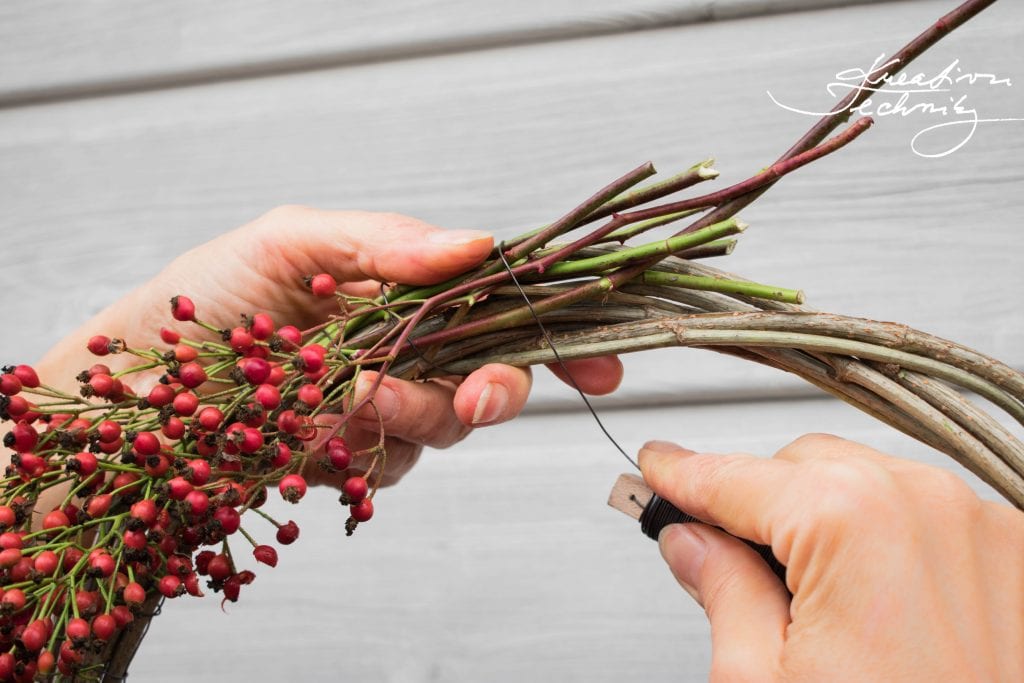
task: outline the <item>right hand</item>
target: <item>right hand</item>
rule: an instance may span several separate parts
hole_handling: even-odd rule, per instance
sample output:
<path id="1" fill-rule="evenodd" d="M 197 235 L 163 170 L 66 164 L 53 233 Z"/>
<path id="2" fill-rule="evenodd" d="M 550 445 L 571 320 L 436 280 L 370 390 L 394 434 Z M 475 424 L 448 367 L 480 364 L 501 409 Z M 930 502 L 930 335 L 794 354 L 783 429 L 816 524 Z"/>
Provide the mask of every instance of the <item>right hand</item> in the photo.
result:
<path id="1" fill-rule="evenodd" d="M 1004 504 L 983 501 L 958 477 L 940 469 L 891 457 L 863 445 L 821 434 L 804 436 L 767 459 L 744 455 L 698 454 L 665 442 L 649 442 L 639 454 L 644 477 L 656 493 L 682 509 L 737 536 L 769 545 L 786 568 L 789 594 L 759 556 L 741 541 L 703 524 L 670 525 L 661 532 L 660 549 L 676 578 L 706 610 L 712 629 L 712 680 L 891 681 L 1024 681 L 1024 513 Z"/>

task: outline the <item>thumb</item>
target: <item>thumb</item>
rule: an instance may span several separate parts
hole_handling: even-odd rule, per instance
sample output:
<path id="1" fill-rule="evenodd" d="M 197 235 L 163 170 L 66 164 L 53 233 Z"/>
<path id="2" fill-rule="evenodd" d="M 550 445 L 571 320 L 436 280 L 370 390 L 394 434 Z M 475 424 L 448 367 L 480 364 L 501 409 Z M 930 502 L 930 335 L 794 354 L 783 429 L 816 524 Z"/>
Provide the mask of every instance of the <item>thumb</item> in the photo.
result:
<path id="1" fill-rule="evenodd" d="M 790 622 L 788 592 L 756 552 L 739 540 L 717 529 L 701 524 L 674 524 L 665 527 L 659 537 L 659 548 L 677 581 L 704 607 L 711 625 L 712 637 L 712 657 L 711 678 L 732 681 L 759 681 L 773 678 L 781 657 L 786 628 Z"/>

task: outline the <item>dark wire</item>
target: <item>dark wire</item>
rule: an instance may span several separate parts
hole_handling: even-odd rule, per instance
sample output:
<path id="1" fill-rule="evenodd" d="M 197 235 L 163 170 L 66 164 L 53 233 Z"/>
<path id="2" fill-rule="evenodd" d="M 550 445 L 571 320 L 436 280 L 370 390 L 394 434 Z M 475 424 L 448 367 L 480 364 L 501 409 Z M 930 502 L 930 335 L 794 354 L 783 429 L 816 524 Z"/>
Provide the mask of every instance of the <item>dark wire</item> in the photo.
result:
<path id="1" fill-rule="evenodd" d="M 511 279 L 526 303 L 538 327 L 570 384 L 578 393 L 595 421 L 606 437 L 625 459 L 637 469 L 640 469 L 637 463 L 619 444 L 604 425 L 588 398 L 580 388 L 563 360 L 528 296 L 516 277 L 504 254 L 504 241 L 498 245 L 498 254 Z"/>

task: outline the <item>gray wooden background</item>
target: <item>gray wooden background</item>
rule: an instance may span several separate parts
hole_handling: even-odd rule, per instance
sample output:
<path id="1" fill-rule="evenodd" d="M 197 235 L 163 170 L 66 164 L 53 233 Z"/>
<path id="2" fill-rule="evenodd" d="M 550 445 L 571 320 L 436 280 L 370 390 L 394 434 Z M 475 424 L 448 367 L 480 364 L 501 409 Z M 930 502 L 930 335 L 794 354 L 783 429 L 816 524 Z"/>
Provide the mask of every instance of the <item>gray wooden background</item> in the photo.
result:
<path id="1" fill-rule="evenodd" d="M 282 203 L 400 211 L 449 227 L 484 227 L 503 237 L 550 220 L 611 179 L 648 158 L 666 173 L 715 155 L 725 183 L 740 180 L 777 157 L 813 120 L 774 106 L 765 91 L 806 110 L 832 106 L 823 88 L 843 68 L 867 68 L 879 53 L 893 50 L 955 4 L 952 0 L 859 3 L 836 0 L 685 0 L 498 2 L 399 0 L 375 3 L 254 1 L 145 3 L 41 0 L 0 4 L 0 310 L 3 361 L 33 361 L 55 339 L 155 272 L 175 254 Z M 342 513 L 327 490 L 294 509 L 274 508 L 303 525 L 302 539 L 221 615 L 215 599 L 176 601 L 157 619 L 132 671 L 132 680 L 603 681 L 702 680 L 710 658 L 704 615 L 673 582 L 651 543 L 628 520 L 603 507 L 609 486 L 624 467 L 569 390 L 539 375 L 527 417 L 476 434 L 454 449 L 429 454 L 403 484 L 380 495 L 376 520 L 345 540 Z M 805 289 L 814 307 L 906 323 L 966 343 L 1024 368 L 1024 316 L 1020 316 L 1024 122 L 982 125 L 966 147 L 941 159 L 921 159 L 909 149 L 912 136 L 938 117 L 885 117 L 856 145 L 784 181 L 742 216 L 753 225 L 725 267 L 755 279 Z M 628 378 L 618 394 L 596 402 L 611 430 L 631 450 L 653 437 L 675 439 L 694 448 L 767 454 L 805 431 L 831 431 L 901 454 L 955 468 L 937 455 L 779 373 L 698 351 L 671 351 L 627 359 Z M 957 58 L 961 70 L 1010 77 L 1014 85 L 962 87 L 983 118 L 1024 117 L 1024 5 L 1003 0 L 945 42 L 912 70 L 933 75 Z"/>

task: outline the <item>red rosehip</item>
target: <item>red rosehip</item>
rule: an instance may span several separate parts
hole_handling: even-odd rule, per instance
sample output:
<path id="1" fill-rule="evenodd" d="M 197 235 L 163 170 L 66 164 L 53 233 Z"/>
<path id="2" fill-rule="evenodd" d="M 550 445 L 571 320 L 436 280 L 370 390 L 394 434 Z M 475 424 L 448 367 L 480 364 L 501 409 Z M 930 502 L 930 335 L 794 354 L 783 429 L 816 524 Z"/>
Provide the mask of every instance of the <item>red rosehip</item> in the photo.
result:
<path id="1" fill-rule="evenodd" d="M 20 381 L 23 387 L 32 388 L 36 388 L 40 386 L 40 381 L 35 369 L 28 365 L 21 364 L 15 367 L 13 373 Z"/>
<path id="2" fill-rule="evenodd" d="M 179 295 L 172 298 L 170 301 L 172 309 L 172 315 L 176 320 L 188 322 L 195 319 L 195 306 L 192 300 L 188 297 Z"/>
<path id="3" fill-rule="evenodd" d="M 32 451 L 38 443 L 39 435 L 35 428 L 30 425 L 23 422 L 17 422 L 11 429 L 10 433 L 14 441 L 13 447 L 16 452 L 21 453 Z"/>
<path id="4" fill-rule="evenodd" d="M 295 522 L 290 520 L 290 521 L 282 525 L 277 529 L 276 540 L 283 545 L 289 545 L 296 541 L 300 534 L 300 530 L 298 526 Z"/>
<path id="5" fill-rule="evenodd" d="M 199 517 L 203 515 L 207 512 L 209 505 L 209 499 L 206 493 L 200 490 L 193 490 L 187 494 L 185 501 L 194 517 Z"/>
<path id="6" fill-rule="evenodd" d="M 13 418 L 23 418 L 27 422 L 34 421 L 28 419 L 32 404 L 22 396 L 19 395 L 9 396 L 7 410 L 8 415 Z"/>
<path id="7" fill-rule="evenodd" d="M 288 474 L 279 483 L 279 490 L 284 500 L 293 503 L 297 503 L 305 494 L 307 490 L 307 485 L 305 480 L 301 475 L 295 474 Z"/>
<path id="8" fill-rule="evenodd" d="M 161 432 L 167 439 L 176 440 L 181 439 L 185 434 L 187 430 L 187 427 L 183 421 L 177 417 L 171 416 L 173 417 L 168 418 L 167 422 L 161 426 Z"/>
<path id="9" fill-rule="evenodd" d="M 122 431 L 120 425 L 116 422 L 109 420 L 104 420 L 97 425 L 96 430 L 100 441 L 106 443 L 112 443 L 120 438 Z"/>
<path id="10" fill-rule="evenodd" d="M 130 515 L 135 518 L 138 519 L 148 526 L 152 526 L 157 521 L 158 513 L 158 509 L 155 503 L 152 499 L 143 499 L 133 504 L 130 509 Z"/>
<path id="11" fill-rule="evenodd" d="M 180 363 L 187 363 L 196 360 L 198 357 L 198 350 L 195 348 L 186 344 L 177 344 L 173 350 L 175 359 Z"/>
<path id="12" fill-rule="evenodd" d="M 273 459 L 271 461 L 270 466 L 275 469 L 284 467 L 290 463 L 292 458 L 292 450 L 288 445 L 279 442 L 276 446 Z"/>
<path id="13" fill-rule="evenodd" d="M 123 628 L 134 620 L 134 616 L 129 608 L 124 605 L 117 605 L 112 608 L 111 613 L 117 624 L 118 628 Z"/>
<path id="14" fill-rule="evenodd" d="M 280 386 L 287 379 L 287 375 L 283 367 L 277 363 L 273 363 L 271 366 L 271 371 L 269 376 L 266 381 L 266 383 L 276 386 Z"/>
<path id="15" fill-rule="evenodd" d="M 67 465 L 68 469 L 77 473 L 80 478 L 87 478 L 97 471 L 98 465 L 98 461 L 95 455 L 90 452 L 80 452 L 69 459 Z"/>
<path id="16" fill-rule="evenodd" d="M 114 387 L 114 380 L 111 376 L 104 374 L 98 374 L 93 376 L 88 380 L 88 384 L 93 394 L 99 397 L 106 397 L 110 395 Z"/>
<path id="17" fill-rule="evenodd" d="M 158 383 L 152 388 L 147 396 L 147 402 L 152 406 L 158 408 L 168 405 L 174 400 L 175 392 L 173 388 L 165 384 Z"/>
<path id="18" fill-rule="evenodd" d="M 184 500 L 187 495 L 193 490 L 193 485 L 183 477 L 179 476 L 171 478 L 167 483 L 167 492 L 169 497 L 174 500 Z"/>
<path id="19" fill-rule="evenodd" d="M 281 395 L 279 390 L 276 386 L 265 383 L 258 386 L 254 394 L 254 396 L 257 402 L 266 410 L 272 410 L 278 407 L 281 403 Z"/>
<path id="20" fill-rule="evenodd" d="M 271 374 L 272 368 L 270 363 L 266 359 L 253 357 L 241 359 L 237 364 L 246 380 L 252 385 L 258 385 L 266 382 Z"/>
<path id="21" fill-rule="evenodd" d="M 158 589 L 161 594 L 168 598 L 176 598 L 184 592 L 184 587 L 179 577 L 174 575 L 168 574 L 161 578 L 158 584 Z"/>
<path id="22" fill-rule="evenodd" d="M 180 366 L 178 375 L 182 385 L 190 389 L 198 387 L 207 381 L 207 375 L 203 367 L 197 363 L 193 362 L 189 362 Z"/>
<path id="23" fill-rule="evenodd" d="M 282 342 L 282 348 L 286 350 L 293 350 L 301 344 L 301 331 L 296 327 L 292 325 L 285 325 L 277 330 L 277 336 Z"/>
<path id="24" fill-rule="evenodd" d="M 92 627 L 92 631 L 98 640 L 104 641 L 108 640 L 114 633 L 118 627 L 115 618 L 109 614 L 100 614 L 93 618 Z"/>
<path id="25" fill-rule="evenodd" d="M 203 597 L 204 595 L 201 589 L 198 576 L 195 572 L 190 572 L 183 580 L 183 584 L 187 592 L 191 595 L 197 597 Z"/>
<path id="26" fill-rule="evenodd" d="M 138 483 L 140 478 L 139 475 L 132 472 L 122 472 L 115 476 L 112 482 L 112 488 L 120 493 L 130 493 L 138 491 L 139 487 Z"/>
<path id="27" fill-rule="evenodd" d="M 277 420 L 277 426 L 279 430 L 287 434 L 294 434 L 298 432 L 302 425 L 298 415 L 292 410 L 285 410 L 280 413 Z"/>
<path id="28" fill-rule="evenodd" d="M 200 426 L 207 431 L 215 431 L 220 425 L 225 417 L 222 411 L 215 407 L 205 407 L 199 412 L 198 419 Z"/>
<path id="29" fill-rule="evenodd" d="M 161 327 L 159 333 L 162 341 L 167 344 L 176 344 L 181 340 L 181 335 L 177 332 L 166 327 Z"/>
<path id="30" fill-rule="evenodd" d="M 156 479 L 161 478 L 170 469 L 170 459 L 162 454 L 146 457 L 145 468 L 144 468 L 148 476 Z"/>
<path id="31" fill-rule="evenodd" d="M 71 523 L 68 517 L 62 510 L 53 510 L 44 516 L 42 524 L 42 528 L 46 530 L 52 530 L 66 527 Z"/>
<path id="32" fill-rule="evenodd" d="M 110 508 L 113 501 L 112 494 L 100 494 L 91 497 L 87 500 L 84 508 L 88 516 L 95 519 L 106 515 Z"/>
<path id="33" fill-rule="evenodd" d="M 134 450 L 141 456 L 147 456 L 154 455 L 160 452 L 161 446 L 159 439 L 151 432 L 139 432 L 136 437 L 133 443 Z"/>
<path id="34" fill-rule="evenodd" d="M 254 344 L 254 339 L 251 333 L 243 327 L 236 327 L 231 330 L 228 343 L 234 351 L 240 354 L 244 354 L 251 350 Z"/>
<path id="35" fill-rule="evenodd" d="M 240 515 L 234 508 L 227 506 L 221 506 L 216 509 L 213 516 L 220 524 L 225 535 L 230 535 L 236 532 L 240 525 Z"/>
<path id="36" fill-rule="evenodd" d="M 20 637 L 20 641 L 27 651 L 31 653 L 35 653 L 42 649 L 49 635 L 45 623 L 41 620 L 36 620 L 29 624 L 22 633 Z"/>
<path id="37" fill-rule="evenodd" d="M 89 638 L 91 631 L 89 624 L 85 619 L 79 617 L 70 619 L 65 626 L 65 634 L 73 641 L 83 641 Z"/>
<path id="38" fill-rule="evenodd" d="M 316 372 L 324 367 L 324 355 L 313 345 L 309 345 L 300 349 L 296 362 L 299 367 L 305 372 Z"/>
<path id="39" fill-rule="evenodd" d="M 266 313 L 257 313 L 252 317 L 250 331 L 253 337 L 258 340 L 267 340 L 272 336 L 275 327 L 272 318 Z"/>
<path id="40" fill-rule="evenodd" d="M 88 563 L 90 568 L 95 575 L 106 578 L 112 575 L 115 569 L 116 564 L 112 556 L 105 552 L 101 552 L 92 556 Z"/>
<path id="41" fill-rule="evenodd" d="M 360 476 L 355 476 L 347 478 L 342 487 L 342 492 L 348 499 L 351 504 L 356 504 L 363 500 L 368 493 L 368 484 L 365 478 Z"/>
<path id="42" fill-rule="evenodd" d="M 33 569 L 40 574 L 44 576 L 52 576 L 59 564 L 59 558 L 55 552 L 51 550 L 43 550 L 33 560 Z"/>
<path id="43" fill-rule="evenodd" d="M 207 564 L 206 573 L 215 581 L 223 581 L 233 574 L 233 570 L 230 561 L 225 554 L 217 554 L 209 560 Z"/>
<path id="44" fill-rule="evenodd" d="M 193 459 L 188 462 L 187 479 L 195 486 L 202 486 L 209 481 L 211 474 L 211 467 L 208 461 L 201 459 Z"/>
<path id="45" fill-rule="evenodd" d="M 272 546 L 266 545 L 259 545 L 254 548 L 253 553 L 256 560 L 261 563 L 266 564 L 272 567 L 276 567 L 278 560 L 278 555 L 276 551 Z"/>
<path id="46" fill-rule="evenodd" d="M 9 548 L 0 551 L 0 569 L 8 569 L 15 566 L 22 559 L 22 550 L 19 548 Z"/>
<path id="47" fill-rule="evenodd" d="M 146 594 L 144 589 L 138 582 L 130 582 L 124 587 L 123 594 L 124 599 L 127 604 L 132 607 L 140 607 L 145 600 Z"/>
<path id="48" fill-rule="evenodd" d="M 174 554 L 167 558 L 167 573 L 176 575 L 180 577 L 185 576 L 193 571 L 191 558 L 185 555 L 178 554 Z"/>
<path id="49" fill-rule="evenodd" d="M 19 393 L 23 388 L 20 379 L 15 375 L 11 373 L 7 373 L 0 375 L 0 393 L 9 396 L 13 396 Z"/>
<path id="50" fill-rule="evenodd" d="M 14 655 L 9 652 L 0 653 L 0 679 L 5 681 L 14 679 L 15 672 L 17 663 Z"/>
<path id="51" fill-rule="evenodd" d="M 314 384 L 304 384 L 297 390 L 297 399 L 301 402 L 312 408 L 319 406 L 323 400 L 323 393 L 320 387 Z"/>
<path id="52" fill-rule="evenodd" d="M 338 285 L 334 277 L 329 274 L 321 273 L 310 278 L 309 285 L 314 295 L 323 298 L 329 298 L 334 296 Z"/>
<path id="53" fill-rule="evenodd" d="M 242 430 L 242 437 L 238 444 L 238 448 L 244 453 L 250 454 L 254 453 L 262 447 L 264 443 L 264 438 L 262 432 L 258 429 L 251 427 L 247 427 Z"/>
<path id="54" fill-rule="evenodd" d="M 350 505 L 350 515 L 358 522 L 365 522 L 372 518 L 374 511 L 372 500 L 367 498 L 354 505 Z"/>
<path id="55" fill-rule="evenodd" d="M 194 559 L 196 571 L 200 574 L 204 575 L 208 574 L 209 563 L 216 554 L 210 550 L 205 550 L 198 553 L 197 554 Z"/>
<path id="56" fill-rule="evenodd" d="M 0 535 L 0 548 L 5 549 L 20 549 L 24 546 L 23 536 L 25 532 L 5 532 Z"/>
<path id="57" fill-rule="evenodd" d="M 0 529 L 12 527 L 16 522 L 17 516 L 13 508 L 7 505 L 0 505 Z M 0 538 L 2 538 L 2 534 L 0 534 Z"/>
<path id="58" fill-rule="evenodd" d="M 23 609 L 26 603 L 26 597 L 23 591 L 18 588 L 10 588 L 5 590 L 4 594 L 0 600 L 0 605 L 6 611 L 13 612 L 17 612 Z"/>
<path id="59" fill-rule="evenodd" d="M 76 566 L 84 555 L 83 551 L 74 547 L 69 547 L 64 552 L 61 565 L 61 569 L 65 571 L 69 571 Z"/>
<path id="60" fill-rule="evenodd" d="M 338 437 L 334 437 L 328 441 L 326 453 L 329 464 L 334 468 L 338 470 L 343 470 L 349 467 L 353 459 L 353 455 L 344 440 Z"/>
<path id="61" fill-rule="evenodd" d="M 109 345 L 111 341 L 110 337 L 102 335 L 95 335 L 90 338 L 87 343 L 87 349 L 93 354 L 97 356 L 105 356 L 110 352 Z"/>
<path id="62" fill-rule="evenodd" d="M 193 415 L 198 410 L 199 400 L 195 394 L 189 391 L 183 391 L 175 396 L 172 403 L 174 409 L 177 414 L 185 417 Z"/>
<path id="63" fill-rule="evenodd" d="M 145 548 L 148 542 L 145 532 L 141 531 L 133 531 L 129 530 L 124 532 L 123 537 L 123 542 L 126 547 L 135 550 L 141 550 Z"/>

